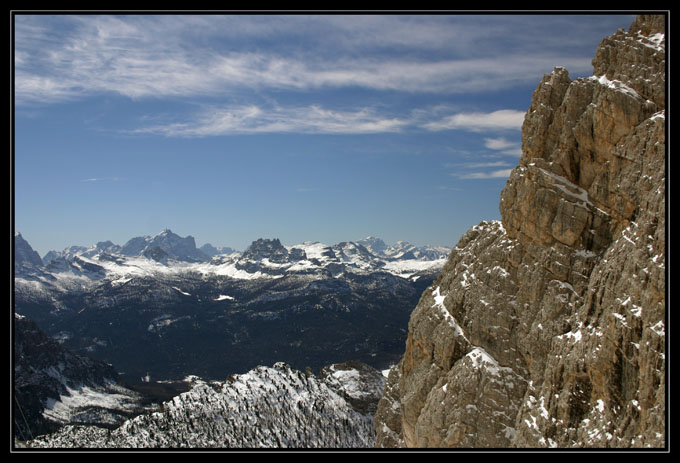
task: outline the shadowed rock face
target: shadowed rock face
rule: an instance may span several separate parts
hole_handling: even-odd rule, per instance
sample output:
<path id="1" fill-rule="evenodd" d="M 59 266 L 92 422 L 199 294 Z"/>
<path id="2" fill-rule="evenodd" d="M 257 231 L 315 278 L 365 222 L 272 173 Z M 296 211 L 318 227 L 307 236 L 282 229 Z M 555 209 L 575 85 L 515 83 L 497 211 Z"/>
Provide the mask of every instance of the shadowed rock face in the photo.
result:
<path id="1" fill-rule="evenodd" d="M 281 243 L 279 239 L 258 239 L 252 243 L 250 247 L 244 252 L 243 257 L 244 259 L 261 260 L 266 258 L 273 262 L 278 263 L 287 262 L 289 255 L 288 251 Z"/>
<path id="2" fill-rule="evenodd" d="M 208 256 L 196 247 L 193 236 L 181 237 L 167 228 L 160 233 L 152 237 L 137 237 L 130 240 L 120 249 L 120 253 L 131 256 L 136 255 L 145 255 L 150 252 L 156 255 L 161 252 L 168 256 L 181 261 L 190 262 L 200 262 L 208 260 Z"/>
<path id="3" fill-rule="evenodd" d="M 14 435 L 22 441 L 57 429 L 65 423 L 87 423 L 106 427 L 122 423 L 127 418 L 141 412 L 144 408 L 142 396 L 122 386 L 118 381 L 119 374 L 111 365 L 71 353 L 54 340 L 46 335 L 31 321 L 19 315 L 15 315 L 13 330 L 14 341 L 13 422 Z"/>
<path id="4" fill-rule="evenodd" d="M 16 233 L 14 237 L 14 263 L 15 269 L 25 265 L 39 266 L 42 265 L 42 261 L 38 253 L 33 250 L 20 233 Z"/>
<path id="5" fill-rule="evenodd" d="M 628 31 L 621 30 L 602 41 L 593 60 L 594 76 L 572 81 L 564 68 L 557 68 L 538 83 L 523 125 L 523 154 L 500 197 L 501 222 L 483 222 L 463 235 L 436 281 L 425 291 L 411 317 L 405 352 L 399 364 L 391 371 L 375 419 L 377 447 L 665 447 L 665 22 L 663 16 L 639 16 Z"/>

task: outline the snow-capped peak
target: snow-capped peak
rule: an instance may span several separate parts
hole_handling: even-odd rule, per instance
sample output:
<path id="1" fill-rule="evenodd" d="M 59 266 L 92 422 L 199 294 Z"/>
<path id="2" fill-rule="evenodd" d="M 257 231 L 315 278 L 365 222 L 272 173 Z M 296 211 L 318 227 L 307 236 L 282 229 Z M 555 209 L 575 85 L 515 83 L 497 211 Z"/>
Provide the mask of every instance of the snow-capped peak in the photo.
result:
<path id="1" fill-rule="evenodd" d="M 216 254 L 217 248 L 207 247 L 208 254 L 197 248 L 193 236 L 181 237 L 167 228 L 155 235 L 134 237 L 121 246 L 108 241 L 101 241 L 88 248 L 81 246 L 71 246 L 60 252 L 51 251 L 42 260 L 53 277 L 99 279 L 108 276 L 116 280 L 144 275 L 167 274 L 189 271 L 207 275 L 222 275 L 239 279 L 278 278 L 290 273 L 305 274 L 330 274 L 338 276 L 346 272 L 359 273 L 381 271 L 407 278 L 424 271 L 436 271 L 442 266 L 450 251 L 446 248 L 416 247 L 405 241 L 400 241 L 388 247 L 382 239 L 370 236 L 358 241 L 348 241 L 330 245 L 315 241 L 310 241 L 285 247 L 278 238 L 256 240 L 242 253 Z M 24 242 L 23 238 L 17 237 L 16 242 Z"/>

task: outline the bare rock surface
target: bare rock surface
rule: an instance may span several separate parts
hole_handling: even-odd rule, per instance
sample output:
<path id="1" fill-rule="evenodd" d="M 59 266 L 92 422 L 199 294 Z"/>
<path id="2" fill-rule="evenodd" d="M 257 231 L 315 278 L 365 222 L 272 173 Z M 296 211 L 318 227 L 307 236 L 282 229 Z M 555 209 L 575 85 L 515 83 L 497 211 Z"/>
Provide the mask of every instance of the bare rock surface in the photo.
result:
<path id="1" fill-rule="evenodd" d="M 435 282 L 425 291 L 411 317 L 404 356 L 390 373 L 374 422 L 377 447 L 563 447 L 665 447 L 665 284 L 666 280 L 665 237 L 665 17 L 640 15 L 627 31 L 620 30 L 602 41 L 593 60 L 594 76 L 571 80 L 566 69 L 557 68 L 538 83 L 523 125 L 523 153 L 518 166 L 513 170 L 500 199 L 501 222 L 483 222 L 463 235 Z"/>

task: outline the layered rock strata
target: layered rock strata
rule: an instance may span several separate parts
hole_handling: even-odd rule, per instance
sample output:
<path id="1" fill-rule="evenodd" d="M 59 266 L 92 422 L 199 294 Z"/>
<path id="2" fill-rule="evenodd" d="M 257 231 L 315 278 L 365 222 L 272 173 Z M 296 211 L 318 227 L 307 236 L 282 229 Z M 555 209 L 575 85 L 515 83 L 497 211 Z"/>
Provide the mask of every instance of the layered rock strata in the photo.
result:
<path id="1" fill-rule="evenodd" d="M 405 352 L 399 364 L 392 369 L 374 421 L 377 447 L 665 447 L 665 419 L 665 284 L 666 280 L 665 237 L 665 16 L 638 16 L 628 31 L 620 30 L 600 44 L 593 61 L 594 76 L 572 80 L 564 68 L 556 68 L 537 85 L 522 128 L 523 153 L 519 164 L 512 172 L 500 199 L 501 222 L 484 222 L 468 231 L 460 240 L 438 278 L 424 294 L 411 316 Z"/>

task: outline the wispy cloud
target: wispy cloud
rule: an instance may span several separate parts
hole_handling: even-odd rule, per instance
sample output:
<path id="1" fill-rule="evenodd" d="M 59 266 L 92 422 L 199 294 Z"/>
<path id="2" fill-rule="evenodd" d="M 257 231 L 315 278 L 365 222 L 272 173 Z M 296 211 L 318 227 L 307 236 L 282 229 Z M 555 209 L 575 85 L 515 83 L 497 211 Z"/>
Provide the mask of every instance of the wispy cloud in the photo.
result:
<path id="1" fill-rule="evenodd" d="M 507 178 L 510 174 L 512 169 L 503 169 L 501 170 L 495 170 L 488 172 L 478 172 L 464 173 L 456 176 L 462 179 L 492 179 Z"/>
<path id="2" fill-rule="evenodd" d="M 446 167 L 456 169 L 450 175 L 455 178 L 469 180 L 499 179 L 508 177 L 512 169 L 516 164 L 516 157 L 521 155 L 521 147 L 519 142 L 515 142 L 504 137 L 496 138 L 484 138 L 483 143 L 484 147 L 494 151 L 484 156 L 490 160 L 482 161 L 466 162 L 446 165 Z"/>
<path id="3" fill-rule="evenodd" d="M 117 182 L 121 180 L 119 177 L 94 177 L 90 178 L 82 179 L 81 182 L 86 183 L 110 182 Z"/>
<path id="4" fill-rule="evenodd" d="M 487 168 L 494 167 L 507 167 L 511 165 L 507 162 L 503 161 L 495 161 L 491 162 L 487 162 L 467 163 L 463 163 L 463 167 L 471 169 Z"/>
<path id="5" fill-rule="evenodd" d="M 153 134 L 171 137 L 186 137 L 190 138 L 246 134 L 281 133 L 351 134 L 392 133 L 407 131 L 460 131 L 493 133 L 519 130 L 525 113 L 514 110 L 499 110 L 485 113 L 481 112 L 457 113 L 446 116 L 442 115 L 442 108 L 415 109 L 404 115 L 396 115 L 382 107 L 366 107 L 349 110 L 338 110 L 317 105 L 299 106 L 283 106 L 271 101 L 265 104 L 214 106 L 206 107 L 195 113 L 187 115 L 181 120 L 145 126 L 132 130 L 133 134 Z M 500 138 L 485 138 L 485 147 L 499 151 L 503 154 L 520 155 L 519 143 Z"/>
<path id="6" fill-rule="evenodd" d="M 535 81 L 537 76 L 550 69 L 539 63 L 526 63 L 526 57 L 507 57 L 500 59 L 476 60 L 454 60 L 430 62 L 418 61 L 359 59 L 328 62 L 312 62 L 266 54 L 237 53 L 224 56 L 207 56 L 197 63 L 180 54 L 149 53 L 130 49 L 114 56 L 99 48 L 77 50 L 73 48 L 57 51 L 59 63 L 53 67 L 41 70 L 31 69 L 26 66 L 17 66 L 16 95 L 18 102 L 56 102 L 101 93 L 115 93 L 131 98 L 183 97 L 211 95 L 221 92 L 234 92 L 239 89 L 312 91 L 322 89 L 356 87 L 374 90 L 456 94 L 482 91 L 489 92 Z"/>
<path id="7" fill-rule="evenodd" d="M 174 34 L 167 22 L 163 27 L 156 21 L 131 20 L 115 16 L 67 16 L 45 17 L 45 22 L 36 24 L 36 17 L 18 16 L 16 22 L 15 92 L 17 103 L 31 102 L 52 103 L 104 93 L 116 93 L 132 98 L 168 96 L 195 95 L 215 89 L 214 77 L 204 71 L 206 59 L 203 51 L 191 51 L 180 45 L 181 37 Z"/>
<path id="8" fill-rule="evenodd" d="M 142 126 L 134 132 L 179 137 L 202 137 L 235 134 L 274 133 L 391 133 L 404 130 L 494 132 L 520 129 L 525 112 L 512 109 L 489 111 L 457 111 L 426 108 L 386 109 L 391 100 L 381 95 L 368 104 L 357 99 L 337 106 L 320 90 L 360 89 L 411 95 L 456 95 L 505 89 L 521 83 L 536 83 L 537 77 L 559 64 L 571 70 L 592 69 L 590 58 L 542 51 L 523 25 L 530 22 L 536 28 L 547 28 L 546 21 L 508 16 L 404 15 L 309 16 L 301 15 L 115 15 L 51 16 L 16 15 L 15 24 L 15 97 L 18 108 L 33 104 L 47 105 L 105 94 L 119 94 L 135 101 L 171 99 L 205 108 L 182 119 L 174 115 L 170 123 Z M 293 91 L 314 103 L 301 103 L 296 106 L 261 103 L 278 98 L 285 91 Z M 487 148 L 518 156 L 519 146 L 499 146 L 501 138 L 491 138 Z"/>
<path id="9" fill-rule="evenodd" d="M 449 175 L 452 177 L 467 180 L 477 180 L 490 179 L 507 178 L 515 165 L 504 161 L 490 161 L 488 162 L 480 162 L 462 163 L 455 166 L 456 170 Z"/>
<path id="10" fill-rule="evenodd" d="M 491 130 L 516 130 L 521 128 L 525 113 L 521 111 L 505 109 L 491 112 L 477 112 L 459 113 L 447 116 L 435 121 L 424 123 L 423 127 L 431 131 L 452 130 L 466 130 L 476 132 Z"/>
<path id="11" fill-rule="evenodd" d="M 502 154 L 510 155 L 515 156 L 521 156 L 522 153 L 521 148 L 521 142 L 510 141 L 503 137 L 499 138 L 485 138 L 484 143 L 485 147 L 494 150 L 498 150 Z"/>
<path id="12" fill-rule="evenodd" d="M 298 133 L 351 134 L 396 132 L 408 125 L 408 121 L 377 114 L 374 110 L 366 108 L 354 111 L 341 111 L 326 109 L 319 106 L 293 107 L 264 107 L 251 105 L 222 108 L 210 108 L 191 120 L 147 127 L 134 130 L 133 133 L 142 134 L 156 134 L 173 137 L 200 137 L 242 134 L 277 133 Z"/>
<path id="13" fill-rule="evenodd" d="M 486 148 L 497 150 L 502 150 L 507 149 L 516 145 L 516 143 L 508 140 L 503 137 L 499 138 L 484 138 L 484 144 Z"/>
<path id="14" fill-rule="evenodd" d="M 462 21 L 451 27 L 451 19 L 432 17 L 368 16 L 313 17 L 187 16 L 106 16 L 65 16 L 58 19 L 20 16 L 16 17 L 16 98 L 18 103 L 34 102 L 51 103 L 103 93 L 113 93 L 133 98 L 192 97 L 236 92 L 240 89 L 309 91 L 324 88 L 358 87 L 376 90 L 459 93 L 477 91 L 491 91 L 537 80 L 536 76 L 549 71 L 558 64 L 570 69 L 590 67 L 590 59 L 501 50 L 485 56 L 469 56 L 464 47 L 449 45 L 453 43 L 474 43 L 490 34 Z M 295 47 L 290 43 L 309 43 L 315 46 Z M 447 43 L 457 54 L 444 53 Z"/>

